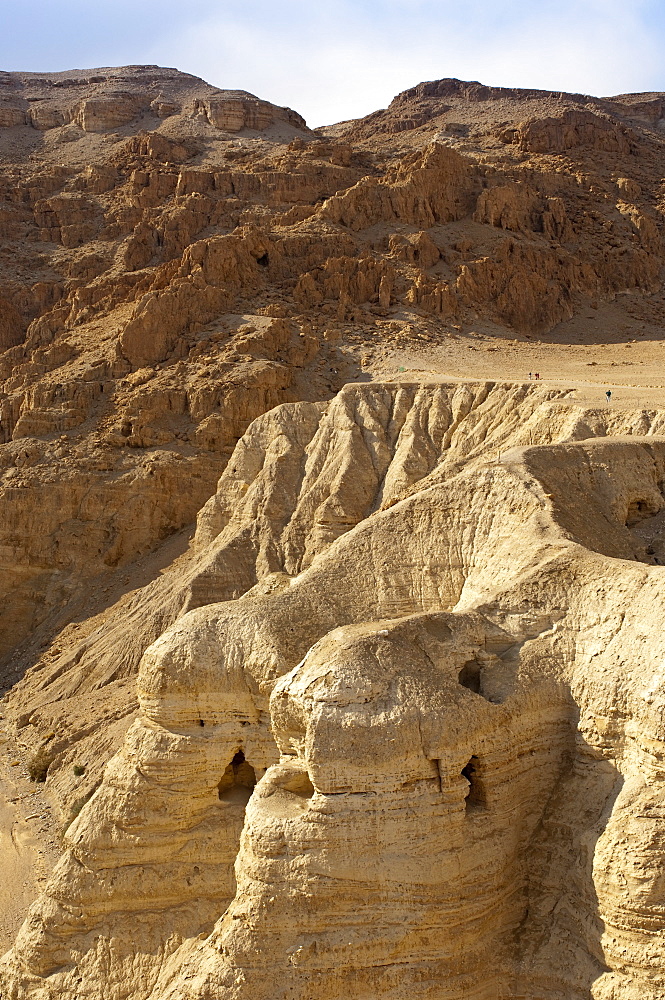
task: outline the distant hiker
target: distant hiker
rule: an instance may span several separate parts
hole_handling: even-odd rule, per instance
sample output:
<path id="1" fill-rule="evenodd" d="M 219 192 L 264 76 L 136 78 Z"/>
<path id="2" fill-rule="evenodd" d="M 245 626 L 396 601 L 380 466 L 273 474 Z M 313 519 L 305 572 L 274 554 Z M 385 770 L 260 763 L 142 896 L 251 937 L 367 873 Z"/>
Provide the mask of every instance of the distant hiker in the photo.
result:
<path id="1" fill-rule="evenodd" d="M 532 372 L 529 372 L 528 375 L 529 379 L 531 380 L 533 376 Z"/>
<path id="2" fill-rule="evenodd" d="M 535 373 L 534 378 L 537 380 L 541 379 L 540 378 L 540 373 Z"/>
<path id="3" fill-rule="evenodd" d="M 610 402 L 612 394 L 610 390 L 607 390 L 605 394 L 608 403 Z"/>

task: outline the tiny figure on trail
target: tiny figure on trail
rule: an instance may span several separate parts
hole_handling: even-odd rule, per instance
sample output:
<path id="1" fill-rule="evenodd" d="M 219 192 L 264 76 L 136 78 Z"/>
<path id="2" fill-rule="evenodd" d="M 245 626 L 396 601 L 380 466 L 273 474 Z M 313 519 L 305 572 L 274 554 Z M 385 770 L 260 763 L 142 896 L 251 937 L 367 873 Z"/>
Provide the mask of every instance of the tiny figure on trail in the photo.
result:
<path id="1" fill-rule="evenodd" d="M 538 380 L 540 379 L 540 373 L 538 373 L 536 372 L 534 376 L 535 379 Z"/>
<path id="2" fill-rule="evenodd" d="M 605 394 L 608 403 L 610 402 L 612 394 L 610 390 L 608 389 Z"/>
<path id="3" fill-rule="evenodd" d="M 528 373 L 528 378 L 531 380 L 533 376 L 533 373 L 531 372 Z"/>

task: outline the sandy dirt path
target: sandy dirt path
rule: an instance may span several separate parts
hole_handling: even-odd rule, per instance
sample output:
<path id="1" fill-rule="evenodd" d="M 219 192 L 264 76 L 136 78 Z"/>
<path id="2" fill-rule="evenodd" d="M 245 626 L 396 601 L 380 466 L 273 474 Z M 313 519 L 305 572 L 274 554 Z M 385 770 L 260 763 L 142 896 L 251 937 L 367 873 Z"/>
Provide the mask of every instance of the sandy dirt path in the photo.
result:
<path id="1" fill-rule="evenodd" d="M 569 401 L 585 406 L 603 406 L 607 404 L 605 394 L 608 389 L 612 392 L 611 406 L 622 408 L 665 408 L 665 339 L 600 343 L 570 343 L 500 339 L 480 331 L 445 337 L 441 342 L 400 348 L 387 345 L 374 353 L 363 367 L 371 380 L 395 379 L 412 381 L 485 380 L 527 382 L 538 372 L 540 384 L 571 390 Z"/>

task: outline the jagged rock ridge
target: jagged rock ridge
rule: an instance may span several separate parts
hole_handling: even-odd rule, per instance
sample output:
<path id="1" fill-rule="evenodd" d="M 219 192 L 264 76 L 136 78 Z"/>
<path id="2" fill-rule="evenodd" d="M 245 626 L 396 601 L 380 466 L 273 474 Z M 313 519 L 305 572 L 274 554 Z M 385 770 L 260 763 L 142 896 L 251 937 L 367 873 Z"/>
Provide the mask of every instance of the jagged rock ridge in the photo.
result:
<path id="1" fill-rule="evenodd" d="M 346 350 L 349 333 L 368 346 L 406 333 L 436 340 L 479 313 L 508 329 L 543 334 L 587 303 L 609 301 L 630 289 L 656 317 L 661 306 L 661 218 L 652 162 L 657 162 L 663 135 L 656 129 L 609 114 L 608 101 L 568 108 L 568 99 L 490 91 L 491 100 L 468 100 L 469 89 L 444 82 L 401 96 L 396 107 L 424 99 L 436 112 L 457 100 L 452 113 L 476 115 L 474 144 L 439 119 L 409 132 L 410 148 L 397 152 L 364 123 L 339 136 L 311 135 L 288 113 L 273 108 L 271 121 L 215 122 L 202 105 L 229 95 L 176 71 L 142 67 L 76 74 L 6 75 L 6 106 L 70 109 L 68 121 L 43 130 L 21 121 L 0 130 L 7 138 L 0 205 L 3 275 L 0 285 L 0 335 L 7 350 L 0 357 L 0 434 L 8 446 L 0 459 L 7 472 L 1 488 L 12 513 L 4 539 L 3 591 L 14 627 L 3 649 L 8 654 L 75 590 L 81 573 L 102 574 L 191 522 L 239 435 L 255 415 L 286 399 L 325 399 L 358 370 L 358 358 Z M 139 530 L 109 517 L 97 538 L 77 558 L 74 542 L 127 492 L 141 490 L 156 515 Z M 113 131 L 87 131 L 78 105 L 115 99 L 118 89 L 145 103 Z M 66 499 L 48 506 L 44 548 L 25 538 L 34 493 L 55 467 L 68 482 Z M 164 484 L 183 504 L 160 504 Z M 151 475 L 149 449 L 159 455 L 160 477 Z M 92 494 L 99 499 L 87 506 L 75 498 Z M 200 481 L 191 495 L 178 484 Z M 276 320 L 268 335 L 263 316 Z"/>

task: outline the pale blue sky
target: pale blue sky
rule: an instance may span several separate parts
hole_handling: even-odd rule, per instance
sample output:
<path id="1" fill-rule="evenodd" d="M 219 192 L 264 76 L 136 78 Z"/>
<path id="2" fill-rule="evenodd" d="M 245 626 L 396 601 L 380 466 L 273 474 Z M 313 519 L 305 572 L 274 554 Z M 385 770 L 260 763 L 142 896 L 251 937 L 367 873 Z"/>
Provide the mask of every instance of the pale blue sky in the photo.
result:
<path id="1" fill-rule="evenodd" d="M 363 115 L 386 105 L 396 93 L 423 80 L 454 76 L 495 85 L 533 87 L 606 95 L 630 91 L 665 90 L 665 0 L 383 0 L 194 0 L 0 0 L 0 69 L 41 71 L 153 62 L 193 73 L 220 87 L 241 88 L 279 104 L 291 105 L 314 126 Z"/>

